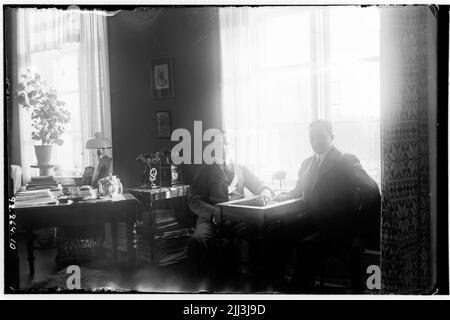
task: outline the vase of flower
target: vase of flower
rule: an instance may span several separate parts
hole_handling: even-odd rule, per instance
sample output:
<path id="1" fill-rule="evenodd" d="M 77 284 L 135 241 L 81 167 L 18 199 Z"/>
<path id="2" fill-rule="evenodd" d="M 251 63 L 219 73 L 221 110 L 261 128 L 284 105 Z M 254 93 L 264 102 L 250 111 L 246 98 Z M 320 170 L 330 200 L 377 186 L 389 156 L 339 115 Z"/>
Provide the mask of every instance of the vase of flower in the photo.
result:
<path id="1" fill-rule="evenodd" d="M 36 73 L 32 74 L 28 69 L 26 74 L 21 75 L 21 80 L 18 85 L 18 104 L 30 112 L 32 121 L 31 125 L 32 129 L 31 138 L 36 141 L 40 141 L 42 145 L 35 145 L 35 152 L 38 165 L 50 165 L 52 150 L 54 144 L 60 145 L 64 144 L 61 138 L 65 130 L 65 126 L 70 121 L 70 112 L 65 108 L 66 103 L 58 99 L 56 90 L 47 85 L 45 81 L 41 79 L 40 75 Z"/>

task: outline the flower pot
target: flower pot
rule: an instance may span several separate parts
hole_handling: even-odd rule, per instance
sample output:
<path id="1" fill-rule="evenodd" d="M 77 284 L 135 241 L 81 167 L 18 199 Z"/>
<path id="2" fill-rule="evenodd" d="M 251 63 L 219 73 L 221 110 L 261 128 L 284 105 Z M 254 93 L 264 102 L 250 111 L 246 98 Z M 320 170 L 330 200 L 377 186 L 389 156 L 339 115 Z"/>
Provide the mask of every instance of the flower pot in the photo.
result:
<path id="1" fill-rule="evenodd" d="M 37 160 L 37 163 L 40 165 L 49 165 L 51 161 L 52 147 L 52 145 L 35 145 L 35 152 Z"/>

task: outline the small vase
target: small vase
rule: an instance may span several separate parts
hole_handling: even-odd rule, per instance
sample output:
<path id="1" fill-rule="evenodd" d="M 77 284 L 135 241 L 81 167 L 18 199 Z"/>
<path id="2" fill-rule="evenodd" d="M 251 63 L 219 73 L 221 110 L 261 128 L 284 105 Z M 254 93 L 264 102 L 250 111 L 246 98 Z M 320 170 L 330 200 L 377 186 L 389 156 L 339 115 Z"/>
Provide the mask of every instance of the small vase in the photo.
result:
<path id="1" fill-rule="evenodd" d="M 40 165 L 49 165 L 51 161 L 52 149 L 53 146 L 51 145 L 35 145 L 35 152 L 37 160 L 37 163 Z"/>

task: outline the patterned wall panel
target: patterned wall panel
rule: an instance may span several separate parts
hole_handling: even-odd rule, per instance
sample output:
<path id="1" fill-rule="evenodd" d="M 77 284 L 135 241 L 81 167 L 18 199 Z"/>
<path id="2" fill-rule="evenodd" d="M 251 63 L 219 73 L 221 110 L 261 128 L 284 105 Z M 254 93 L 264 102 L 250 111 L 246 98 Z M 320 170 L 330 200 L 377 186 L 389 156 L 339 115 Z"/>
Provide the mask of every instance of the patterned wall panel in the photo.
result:
<path id="1" fill-rule="evenodd" d="M 427 7 L 402 7 L 381 9 L 381 50 L 382 156 L 383 162 L 382 185 L 383 194 L 382 205 L 382 242 L 381 255 L 382 287 L 383 293 L 411 293 L 424 292 L 430 288 L 430 228 L 428 126 L 427 112 L 428 108 L 428 97 L 427 86 L 428 76 L 427 67 L 430 57 L 427 56 Z"/>

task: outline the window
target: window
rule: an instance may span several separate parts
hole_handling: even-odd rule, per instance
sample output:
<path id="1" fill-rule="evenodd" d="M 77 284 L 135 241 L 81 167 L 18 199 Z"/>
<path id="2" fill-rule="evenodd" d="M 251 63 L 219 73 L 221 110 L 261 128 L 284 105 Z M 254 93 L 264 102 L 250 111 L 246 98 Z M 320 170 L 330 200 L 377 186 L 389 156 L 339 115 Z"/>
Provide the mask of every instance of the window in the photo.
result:
<path id="1" fill-rule="evenodd" d="M 223 87 L 223 108 L 224 128 L 233 134 L 237 161 L 248 166 L 267 183 L 271 183 L 271 177 L 274 172 L 281 170 L 287 171 L 287 185 L 295 184 L 300 163 L 312 153 L 308 137 L 308 125 L 315 118 L 326 118 L 334 123 L 335 146 L 343 151 L 356 154 L 370 175 L 380 182 L 380 130 L 379 85 L 379 21 L 377 8 L 356 8 L 268 7 L 254 8 L 220 8 Z"/>
<path id="2" fill-rule="evenodd" d="M 367 171 L 380 185 L 381 181 L 380 110 L 380 84 L 379 11 L 374 8 L 336 8 L 330 11 L 330 72 L 331 98 L 330 109 L 324 116 L 334 123 L 335 145 L 345 152 L 356 154 Z"/>
<path id="3" fill-rule="evenodd" d="M 45 50 L 30 54 L 30 62 L 31 69 L 41 75 L 58 93 L 59 99 L 65 102 L 71 114 L 71 118 L 62 137 L 63 145 L 53 147 L 52 161 L 60 166 L 60 173 L 73 174 L 75 170 L 79 170 L 83 168 L 83 161 L 81 152 L 84 148 L 81 135 L 82 129 L 82 125 L 80 117 L 80 113 L 78 79 L 78 67 L 79 47 L 78 43 L 64 45 L 59 49 Z"/>
<path id="4" fill-rule="evenodd" d="M 98 163 L 95 153 L 85 149 L 85 143 L 99 131 L 111 141 L 111 124 L 108 55 L 106 13 L 98 10 L 80 12 L 76 10 L 20 8 L 15 11 L 17 15 L 18 68 L 19 73 L 25 73 L 27 69 L 37 73 L 53 88 L 57 91 L 59 99 L 65 102 L 71 114 L 71 118 L 62 137 L 64 142 L 62 146 L 53 145 L 52 163 L 59 167 L 55 174 L 68 175 L 81 174 L 85 167 L 91 165 L 95 168 Z M 20 123 L 20 138 L 21 160 L 24 181 L 27 182 L 31 176 L 38 174 L 37 170 L 32 172 L 30 166 L 36 162 L 33 146 L 35 142 L 31 139 L 30 114 L 21 108 L 19 113 Z M 111 157 L 111 150 L 107 150 L 106 154 Z"/>

